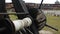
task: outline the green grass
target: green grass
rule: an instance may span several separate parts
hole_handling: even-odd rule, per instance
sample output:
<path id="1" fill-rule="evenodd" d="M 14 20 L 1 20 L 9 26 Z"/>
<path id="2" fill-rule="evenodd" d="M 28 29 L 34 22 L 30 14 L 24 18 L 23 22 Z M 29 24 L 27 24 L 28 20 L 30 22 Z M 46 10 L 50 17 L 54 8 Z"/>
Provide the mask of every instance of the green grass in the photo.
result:
<path id="1" fill-rule="evenodd" d="M 15 20 L 19 18 L 15 15 L 9 15 L 9 16 L 11 20 Z"/>
<path id="2" fill-rule="evenodd" d="M 46 27 L 44 27 L 44 30 L 48 30 L 53 32 L 55 34 L 60 34 L 60 21 L 60 17 L 53 16 L 49 15 L 46 15 L 47 19 L 47 24 L 48 24 L 58 29 L 59 31 L 56 31 L 50 28 Z"/>

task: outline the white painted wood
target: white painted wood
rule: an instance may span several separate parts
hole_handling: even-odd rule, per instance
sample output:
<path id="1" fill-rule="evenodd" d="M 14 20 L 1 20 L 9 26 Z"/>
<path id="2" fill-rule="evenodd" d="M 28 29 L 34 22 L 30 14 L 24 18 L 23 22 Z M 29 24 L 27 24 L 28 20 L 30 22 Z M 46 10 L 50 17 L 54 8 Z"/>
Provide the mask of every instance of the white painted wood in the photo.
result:
<path id="1" fill-rule="evenodd" d="M 25 28 L 23 27 L 27 27 L 31 25 L 32 24 L 32 20 L 31 19 L 27 17 L 28 18 L 25 18 L 21 20 L 15 20 L 13 21 L 15 28 L 16 31 L 20 31 L 18 30 Z"/>

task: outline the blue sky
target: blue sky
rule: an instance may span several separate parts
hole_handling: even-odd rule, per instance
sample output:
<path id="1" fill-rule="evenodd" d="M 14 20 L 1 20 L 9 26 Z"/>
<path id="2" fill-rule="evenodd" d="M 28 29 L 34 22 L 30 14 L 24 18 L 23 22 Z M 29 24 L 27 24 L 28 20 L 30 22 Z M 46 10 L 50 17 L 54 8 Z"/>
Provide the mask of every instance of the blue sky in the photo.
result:
<path id="1" fill-rule="evenodd" d="M 40 0 L 22 0 L 25 1 L 27 3 L 40 3 L 42 1 Z M 43 4 L 44 3 L 54 4 L 56 0 L 44 0 Z M 7 3 L 11 2 L 11 0 L 6 0 Z M 60 0 L 58 0 L 59 1 L 60 3 Z"/>

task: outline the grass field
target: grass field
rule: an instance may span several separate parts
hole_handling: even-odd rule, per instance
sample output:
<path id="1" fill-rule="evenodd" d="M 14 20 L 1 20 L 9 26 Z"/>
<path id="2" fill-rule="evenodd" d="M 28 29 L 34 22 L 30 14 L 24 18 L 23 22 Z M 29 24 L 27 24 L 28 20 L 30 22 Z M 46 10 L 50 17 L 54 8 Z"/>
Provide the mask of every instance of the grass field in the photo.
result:
<path id="1" fill-rule="evenodd" d="M 9 16 L 11 20 L 15 20 L 18 19 L 16 15 L 9 15 Z"/>
<path id="2" fill-rule="evenodd" d="M 59 31 L 56 31 L 50 28 L 46 27 L 44 27 L 44 30 L 52 31 L 54 34 L 60 34 L 60 21 L 60 17 L 53 16 L 49 15 L 46 15 L 47 19 L 47 24 L 48 24 L 58 29 Z"/>
<path id="3" fill-rule="evenodd" d="M 60 21 L 60 17 L 53 16 L 49 15 L 46 15 L 47 19 L 47 24 L 48 24 L 58 29 L 59 31 L 56 31 L 50 28 L 46 27 L 43 28 L 43 30 L 46 30 L 51 31 L 55 34 L 60 34 Z M 11 19 L 12 20 L 14 20 L 18 18 L 14 15 L 10 15 Z"/>

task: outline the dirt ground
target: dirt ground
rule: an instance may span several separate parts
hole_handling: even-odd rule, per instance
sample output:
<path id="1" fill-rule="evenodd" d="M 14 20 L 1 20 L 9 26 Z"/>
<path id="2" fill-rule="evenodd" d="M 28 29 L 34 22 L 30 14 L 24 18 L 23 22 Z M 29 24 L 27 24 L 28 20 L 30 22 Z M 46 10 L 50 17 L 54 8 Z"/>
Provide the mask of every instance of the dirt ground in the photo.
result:
<path id="1" fill-rule="evenodd" d="M 40 33 L 38 34 L 53 34 L 53 32 L 44 30 L 42 30 L 38 32 Z"/>

